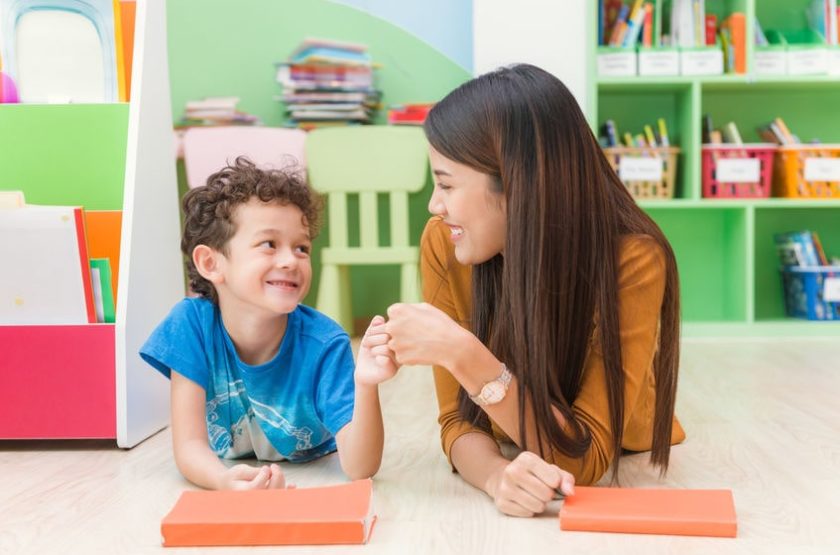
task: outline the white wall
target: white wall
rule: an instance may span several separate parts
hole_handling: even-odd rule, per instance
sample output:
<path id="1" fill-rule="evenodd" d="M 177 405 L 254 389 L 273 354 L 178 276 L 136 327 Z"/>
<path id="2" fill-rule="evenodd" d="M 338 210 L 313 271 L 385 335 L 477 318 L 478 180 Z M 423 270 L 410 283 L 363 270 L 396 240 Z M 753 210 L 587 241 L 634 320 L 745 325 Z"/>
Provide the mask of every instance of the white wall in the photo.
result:
<path id="1" fill-rule="evenodd" d="M 474 74 L 478 75 L 503 65 L 519 62 L 526 62 L 539 66 L 560 78 L 575 96 L 583 109 L 589 114 L 588 66 L 592 54 L 587 50 L 594 48 L 593 40 L 588 40 L 587 33 L 589 3 L 595 0 L 473 0 Z"/>

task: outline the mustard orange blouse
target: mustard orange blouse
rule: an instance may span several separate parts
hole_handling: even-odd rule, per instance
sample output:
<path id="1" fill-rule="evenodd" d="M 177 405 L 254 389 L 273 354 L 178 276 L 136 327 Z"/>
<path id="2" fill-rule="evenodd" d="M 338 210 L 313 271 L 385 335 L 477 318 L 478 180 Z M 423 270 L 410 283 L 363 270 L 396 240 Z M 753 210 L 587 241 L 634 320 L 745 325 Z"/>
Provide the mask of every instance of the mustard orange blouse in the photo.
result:
<path id="1" fill-rule="evenodd" d="M 619 274 L 619 311 L 621 344 L 625 375 L 625 402 L 623 448 L 632 451 L 646 451 L 651 448 L 655 400 L 653 358 L 658 347 L 660 310 L 665 286 L 665 262 L 661 250 L 651 237 L 641 235 L 625 237 L 621 246 Z M 572 407 L 577 419 L 590 429 L 592 440 L 590 448 L 582 458 L 574 459 L 553 450 L 546 459 L 574 475 L 579 485 L 593 484 L 608 470 L 613 455 L 604 367 L 599 342 L 593 338 L 586 360 L 581 389 Z M 471 310 L 471 267 L 460 264 L 455 258 L 449 229 L 438 217 L 432 217 L 427 224 L 421 240 L 421 275 L 424 300 L 442 310 L 468 330 Z M 457 408 L 459 384 L 445 368 L 435 366 L 434 372 L 443 450 L 451 462 L 451 446 L 461 435 L 472 432 L 486 433 L 461 419 Z M 685 433 L 675 416 L 671 440 L 673 444 L 684 441 Z M 494 423 L 493 432 L 496 440 L 507 440 L 504 434 Z"/>

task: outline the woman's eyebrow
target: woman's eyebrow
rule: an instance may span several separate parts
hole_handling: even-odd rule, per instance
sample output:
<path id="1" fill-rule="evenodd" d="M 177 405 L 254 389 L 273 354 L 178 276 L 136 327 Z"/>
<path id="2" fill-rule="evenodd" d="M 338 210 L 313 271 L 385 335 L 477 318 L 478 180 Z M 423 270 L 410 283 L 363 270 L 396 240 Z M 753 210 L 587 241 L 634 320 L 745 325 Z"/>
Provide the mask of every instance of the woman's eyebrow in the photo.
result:
<path id="1" fill-rule="evenodd" d="M 433 173 L 438 176 L 451 176 L 452 174 L 444 170 L 434 170 L 434 172 Z"/>

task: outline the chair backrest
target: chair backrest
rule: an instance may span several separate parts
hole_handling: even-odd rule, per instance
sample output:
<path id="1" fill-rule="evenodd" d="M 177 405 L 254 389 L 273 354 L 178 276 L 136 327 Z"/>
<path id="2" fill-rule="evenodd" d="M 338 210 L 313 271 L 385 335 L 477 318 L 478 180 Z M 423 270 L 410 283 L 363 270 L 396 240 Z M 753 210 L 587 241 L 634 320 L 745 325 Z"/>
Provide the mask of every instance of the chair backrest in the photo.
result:
<path id="1" fill-rule="evenodd" d="M 348 247 L 347 204 L 347 193 L 359 193 L 360 242 L 362 247 L 375 248 L 379 245 L 377 193 L 388 193 L 390 197 L 391 246 L 408 246 L 408 194 L 419 191 L 424 187 L 428 173 L 427 142 L 421 129 L 415 127 L 360 126 L 318 129 L 311 132 L 307 138 L 306 149 L 310 182 L 314 189 L 328 195 L 330 248 Z"/>
<path id="2" fill-rule="evenodd" d="M 183 138 L 184 158 L 188 184 L 192 188 L 204 185 L 208 177 L 221 169 L 229 162 L 233 162 L 237 156 L 245 155 L 259 167 L 266 169 L 280 169 L 294 166 L 298 171 L 305 171 L 305 152 L 306 132 L 296 129 L 238 126 L 223 126 L 225 127 L 191 128 L 186 131 Z"/>

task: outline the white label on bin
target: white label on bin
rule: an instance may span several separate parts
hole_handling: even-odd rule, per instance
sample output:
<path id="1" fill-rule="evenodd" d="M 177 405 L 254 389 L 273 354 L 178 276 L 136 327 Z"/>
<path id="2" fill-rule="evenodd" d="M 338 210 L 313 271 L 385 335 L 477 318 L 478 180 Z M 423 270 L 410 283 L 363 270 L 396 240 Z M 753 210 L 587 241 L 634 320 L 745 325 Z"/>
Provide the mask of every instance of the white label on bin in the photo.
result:
<path id="1" fill-rule="evenodd" d="M 662 159 L 657 157 L 642 157 L 622 156 L 619 165 L 619 177 L 623 182 L 646 181 L 662 181 L 664 163 Z"/>
<path id="2" fill-rule="evenodd" d="M 840 158 L 806 158 L 804 166 L 804 177 L 805 181 L 813 182 L 834 181 L 840 181 Z"/>
<path id="3" fill-rule="evenodd" d="M 734 159 L 722 158 L 717 161 L 716 170 L 716 178 L 718 182 L 727 183 L 758 183 L 760 180 L 760 163 L 758 159 L 750 158 Z"/>
<path id="4" fill-rule="evenodd" d="M 835 278 L 825 278 L 824 283 L 823 299 L 827 302 L 840 302 L 840 278 L 833 277 Z"/>

